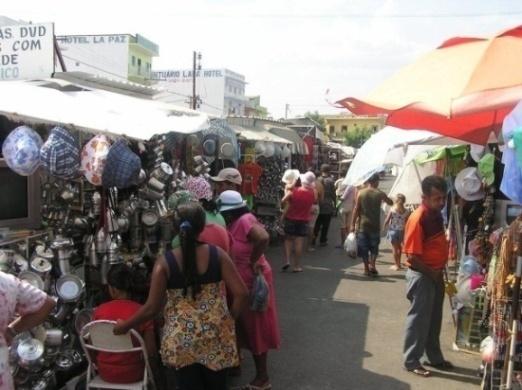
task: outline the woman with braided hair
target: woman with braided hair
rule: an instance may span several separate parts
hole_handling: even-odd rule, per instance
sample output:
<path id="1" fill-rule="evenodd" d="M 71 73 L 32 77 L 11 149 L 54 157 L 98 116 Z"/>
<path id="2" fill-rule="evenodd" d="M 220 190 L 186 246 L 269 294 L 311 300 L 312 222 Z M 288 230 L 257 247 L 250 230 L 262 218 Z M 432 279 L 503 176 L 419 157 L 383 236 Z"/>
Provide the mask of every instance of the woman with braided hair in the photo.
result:
<path id="1" fill-rule="evenodd" d="M 247 290 L 229 256 L 220 248 L 199 242 L 198 238 L 205 225 L 205 212 L 198 203 L 190 203 L 178 207 L 175 224 L 178 228 L 180 240 L 180 247 L 157 259 L 152 274 L 151 286 L 148 299 L 141 309 L 131 318 L 118 324 L 115 328 L 115 334 L 122 334 L 153 317 L 161 308 L 166 294 L 166 304 L 164 310 L 165 323 L 161 345 L 161 354 L 164 364 L 175 369 L 178 387 L 183 390 L 202 389 L 226 390 L 227 368 L 238 365 L 238 353 L 236 345 L 234 318 L 238 317 L 247 302 Z M 228 309 L 224 293 L 225 287 L 233 299 L 233 304 Z"/>

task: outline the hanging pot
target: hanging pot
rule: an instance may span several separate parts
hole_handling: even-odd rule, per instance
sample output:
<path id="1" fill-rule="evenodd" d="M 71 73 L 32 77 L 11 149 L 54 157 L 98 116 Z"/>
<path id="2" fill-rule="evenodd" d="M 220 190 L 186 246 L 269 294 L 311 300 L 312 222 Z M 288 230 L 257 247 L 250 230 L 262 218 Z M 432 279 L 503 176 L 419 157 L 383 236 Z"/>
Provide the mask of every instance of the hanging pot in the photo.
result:
<path id="1" fill-rule="evenodd" d="M 107 253 L 107 259 L 110 265 L 111 264 L 117 264 L 121 262 L 119 254 L 119 248 L 118 243 L 114 240 L 112 240 L 109 246 Z"/>
<path id="2" fill-rule="evenodd" d="M 107 249 L 106 244 L 106 235 L 104 230 L 102 226 L 98 231 L 96 235 L 96 249 L 97 253 L 105 253 Z"/>
<path id="3" fill-rule="evenodd" d="M 30 264 L 30 268 L 41 277 L 44 283 L 44 291 L 48 291 L 50 283 L 50 276 L 52 269 L 52 263 L 48 260 L 44 258 L 40 257 L 35 257 Z"/>
<path id="4" fill-rule="evenodd" d="M 161 192 L 163 192 L 165 189 L 166 184 L 155 177 L 151 177 L 148 182 L 148 187 L 154 191 Z"/>
<path id="5" fill-rule="evenodd" d="M 148 227 L 152 227 L 156 225 L 158 222 L 158 215 L 154 209 L 147 209 L 149 210 L 144 210 L 142 213 L 141 219 L 143 224 Z"/>
<path id="6" fill-rule="evenodd" d="M 156 206 L 157 212 L 159 217 L 162 218 L 166 217 L 168 215 L 168 211 L 164 200 L 162 199 L 163 200 L 156 201 Z"/>
<path id="7" fill-rule="evenodd" d="M 120 216 L 117 220 L 118 230 L 118 232 L 123 233 L 127 232 L 129 229 L 130 223 L 128 217 L 124 216 Z"/>
<path id="8" fill-rule="evenodd" d="M 153 171 L 152 176 L 163 182 L 167 182 L 169 178 L 173 175 L 173 171 L 172 167 L 168 164 L 164 162 L 162 162 L 158 168 L 157 168 Z"/>
<path id="9" fill-rule="evenodd" d="M 84 282 L 78 277 L 69 273 L 68 275 L 64 275 L 59 278 L 56 283 L 56 292 L 60 299 L 64 302 L 78 302 L 83 292 L 84 288 Z"/>

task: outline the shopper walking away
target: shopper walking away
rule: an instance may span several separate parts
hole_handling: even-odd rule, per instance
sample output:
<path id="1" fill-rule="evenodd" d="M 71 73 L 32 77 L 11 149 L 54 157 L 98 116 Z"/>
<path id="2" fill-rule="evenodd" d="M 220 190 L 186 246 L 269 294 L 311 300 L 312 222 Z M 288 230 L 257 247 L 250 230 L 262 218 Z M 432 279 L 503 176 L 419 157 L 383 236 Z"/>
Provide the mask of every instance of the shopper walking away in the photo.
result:
<path id="1" fill-rule="evenodd" d="M 410 213 L 404 206 L 406 201 L 404 194 L 397 194 L 395 204 L 388 214 L 383 227 L 388 230 L 387 237 L 390 242 L 392 243 L 394 259 L 395 264 L 389 268 L 396 271 L 402 269 L 401 260 L 403 246 L 404 230 L 405 225 Z"/>
<path id="2" fill-rule="evenodd" d="M 112 321 L 125 320 L 137 313 L 141 306 L 137 301 L 146 293 L 146 281 L 144 276 L 124 264 L 112 265 L 107 275 L 108 288 L 111 300 L 97 307 L 94 312 L 93 320 L 108 320 Z M 125 354 L 117 353 L 100 352 L 95 355 L 98 374 L 107 382 L 124 384 L 137 382 L 143 380 L 144 364 L 142 352 L 132 352 Z M 147 321 L 140 325 L 137 329 L 144 339 L 149 361 L 157 383 L 160 375 L 155 334 L 153 321 Z"/>
<path id="3" fill-rule="evenodd" d="M 412 213 L 406 224 L 404 242 L 404 251 L 407 255 L 407 264 L 409 268 L 406 274 L 407 290 L 407 297 L 410 302 L 410 307 L 407 315 L 404 348 L 404 365 L 407 370 L 417 375 L 425 377 L 430 376 L 430 371 L 424 368 L 420 360 L 425 353 L 427 360 L 424 364 L 441 369 L 450 369 L 454 366 L 444 359 L 440 346 L 440 335 L 442 319 L 444 292 L 443 270 L 448 258 L 448 244 L 445 233 L 441 211 L 445 205 L 447 189 L 447 185 L 445 179 L 439 176 L 428 176 L 422 182 L 422 205 Z"/>
<path id="4" fill-rule="evenodd" d="M 336 208 L 336 203 L 335 182 L 330 175 L 330 166 L 324 163 L 321 167 L 321 176 L 316 180 L 320 183 L 322 195 L 319 200 L 319 214 L 314 229 L 314 239 L 313 244 L 315 245 L 318 236 L 320 233 L 320 238 L 319 242 L 320 246 L 327 246 L 328 232 L 332 216 L 335 214 Z"/>
<path id="5" fill-rule="evenodd" d="M 311 211 L 313 204 L 317 201 L 317 196 L 313 189 L 310 185 L 304 186 L 301 182 L 306 179 L 303 175 L 303 178 L 298 178 L 294 186 L 282 199 L 282 204 L 288 204 L 288 208 L 285 214 L 284 225 L 285 239 L 284 243 L 285 247 L 285 263 L 281 269 L 286 270 L 292 265 L 292 272 L 302 272 L 303 270 L 300 264 L 300 260 L 302 253 L 305 239 L 308 235 L 308 224 L 311 217 Z M 308 175 L 308 180 L 312 179 Z"/>
<path id="6" fill-rule="evenodd" d="M 264 228 L 250 212 L 240 194 L 234 191 L 226 191 L 221 194 L 218 202 L 220 211 L 226 220 L 228 229 L 233 238 L 233 245 L 232 249 L 233 257 L 239 272 L 248 289 L 251 291 L 256 277 L 260 272 L 268 284 L 269 292 L 269 302 L 265 311 L 254 311 L 249 308 L 241 313 L 239 321 L 238 335 L 242 346 L 250 350 L 254 359 L 256 370 L 256 377 L 243 389 L 262 389 L 267 390 L 271 389 L 267 365 L 267 358 L 269 349 L 278 349 L 280 345 L 280 337 L 276 305 L 275 292 L 273 284 L 272 270 L 264 255 L 270 237 Z"/>
<path id="7" fill-rule="evenodd" d="M 12 275 L 0 271 L 0 390 L 14 390 L 14 386 L 9 364 L 9 356 L 8 347 L 15 336 L 19 333 L 30 330 L 45 321 L 55 305 L 55 301 L 49 297 L 42 291 L 26 282 L 19 279 Z"/>
<path id="8" fill-rule="evenodd" d="M 383 202 L 389 205 L 393 205 L 393 201 L 383 192 L 378 189 L 379 183 L 379 174 L 374 174 L 367 182 L 369 185 L 358 193 L 356 204 L 353 214 L 351 226 L 351 231 L 357 231 L 357 252 L 359 257 L 361 257 L 364 263 L 365 275 L 377 276 L 378 272 L 376 268 L 376 259 L 379 253 L 381 226 L 380 214 L 381 206 Z"/>
<path id="9" fill-rule="evenodd" d="M 340 225 L 340 229 L 341 243 L 340 247 L 342 248 L 345 241 L 350 230 L 351 223 L 353 210 L 355 206 L 355 202 L 357 193 L 357 188 L 351 185 L 347 185 L 340 183 L 336 191 L 339 201 L 339 213 L 341 218 Z"/>
<path id="10" fill-rule="evenodd" d="M 314 251 L 315 249 L 313 244 L 314 236 L 315 224 L 319 215 L 319 199 L 323 195 L 319 193 L 319 186 L 317 182 L 316 175 L 312 171 L 308 171 L 303 175 L 302 180 L 302 185 L 313 190 L 315 198 L 315 201 L 311 208 L 310 213 L 310 219 L 308 225 L 308 241 L 307 243 L 308 251 Z"/>
<path id="11" fill-rule="evenodd" d="M 115 334 L 122 334 L 150 319 L 160 310 L 165 299 L 166 303 L 164 310 L 165 323 L 161 345 L 161 354 L 164 364 L 175 369 L 179 389 L 186 390 L 215 389 L 227 390 L 227 368 L 238 365 L 238 353 L 236 345 L 234 318 L 238 317 L 244 308 L 247 301 L 248 293 L 230 257 L 222 250 L 214 246 L 199 243 L 198 238 L 205 225 L 205 213 L 200 205 L 194 203 L 179 207 L 175 216 L 175 224 L 180 232 L 181 248 L 167 252 L 165 256 L 156 260 L 152 274 L 151 286 L 148 299 L 139 311 L 131 318 L 118 324 L 115 328 Z M 224 288 L 231 294 L 233 301 L 229 311 L 226 303 Z"/>

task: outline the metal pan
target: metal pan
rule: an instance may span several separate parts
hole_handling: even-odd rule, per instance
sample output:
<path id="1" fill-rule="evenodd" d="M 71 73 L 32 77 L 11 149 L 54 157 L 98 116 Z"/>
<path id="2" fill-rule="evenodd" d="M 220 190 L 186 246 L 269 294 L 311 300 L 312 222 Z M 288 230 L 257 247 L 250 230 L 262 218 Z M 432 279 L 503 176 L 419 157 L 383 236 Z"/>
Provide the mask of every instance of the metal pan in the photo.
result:
<path id="1" fill-rule="evenodd" d="M 77 302 L 80 298 L 83 292 L 84 288 L 84 282 L 80 278 L 76 276 L 71 274 L 61 276 L 56 283 L 56 290 L 57 294 L 62 301 L 67 302 Z"/>
<path id="2" fill-rule="evenodd" d="M 44 282 L 40 276 L 34 272 L 30 271 L 22 271 L 18 276 L 18 278 L 27 282 L 33 286 L 43 291 L 45 286 Z"/>

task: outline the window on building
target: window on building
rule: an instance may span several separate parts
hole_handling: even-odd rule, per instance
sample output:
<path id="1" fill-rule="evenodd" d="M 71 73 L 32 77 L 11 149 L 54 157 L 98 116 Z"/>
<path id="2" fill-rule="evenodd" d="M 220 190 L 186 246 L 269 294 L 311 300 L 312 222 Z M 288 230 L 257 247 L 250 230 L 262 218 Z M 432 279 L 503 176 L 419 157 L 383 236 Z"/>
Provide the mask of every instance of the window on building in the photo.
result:
<path id="1" fill-rule="evenodd" d="M 341 127 L 341 131 L 342 133 L 346 133 L 348 132 L 348 128 L 347 125 L 342 125 Z"/>
<path id="2" fill-rule="evenodd" d="M 132 66 L 135 66 L 136 64 L 136 57 L 134 56 L 132 56 L 132 60 L 131 63 L 132 61 Z"/>
<path id="3" fill-rule="evenodd" d="M 334 134 L 335 132 L 335 127 L 334 125 L 330 125 L 329 128 L 329 134 Z"/>
<path id="4" fill-rule="evenodd" d="M 137 60 L 137 67 L 138 67 L 137 71 L 138 75 L 141 75 L 141 60 L 139 57 Z"/>

